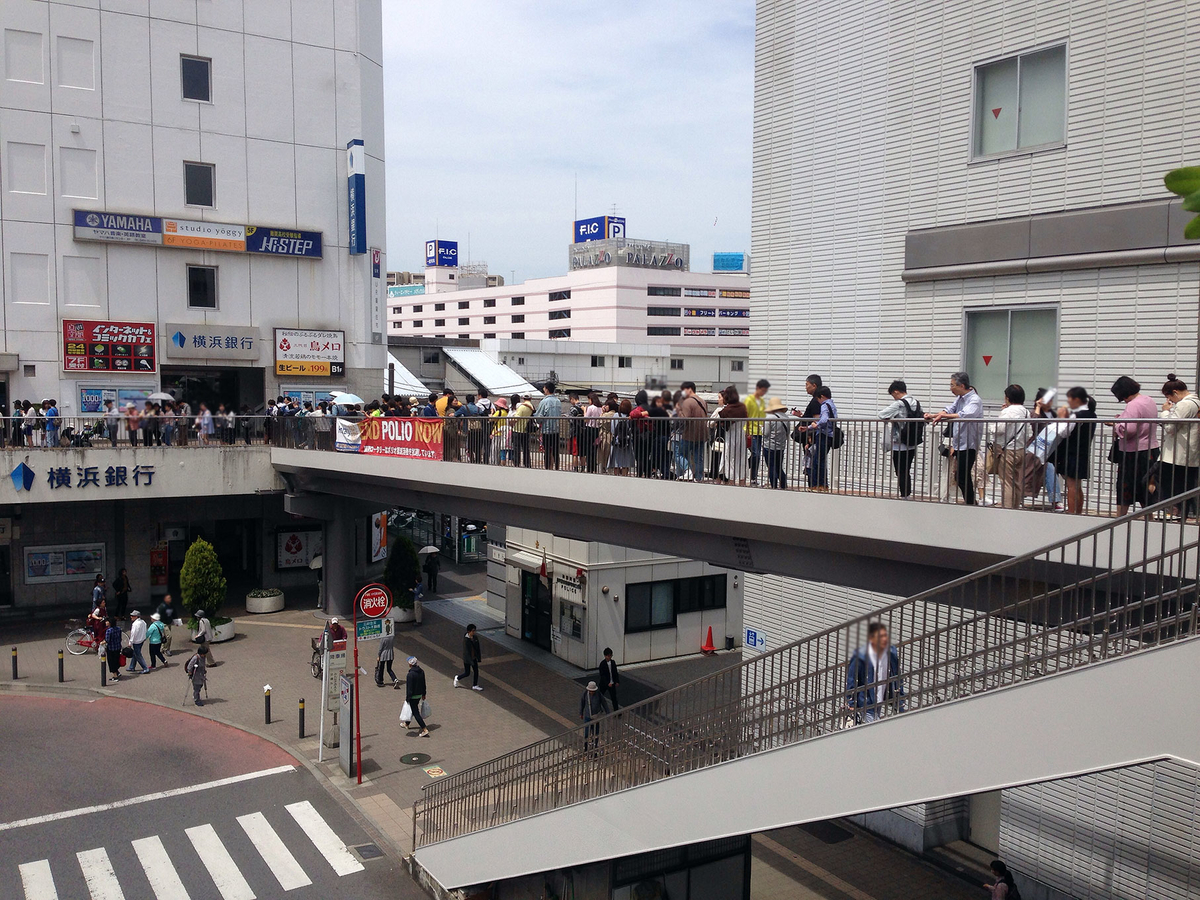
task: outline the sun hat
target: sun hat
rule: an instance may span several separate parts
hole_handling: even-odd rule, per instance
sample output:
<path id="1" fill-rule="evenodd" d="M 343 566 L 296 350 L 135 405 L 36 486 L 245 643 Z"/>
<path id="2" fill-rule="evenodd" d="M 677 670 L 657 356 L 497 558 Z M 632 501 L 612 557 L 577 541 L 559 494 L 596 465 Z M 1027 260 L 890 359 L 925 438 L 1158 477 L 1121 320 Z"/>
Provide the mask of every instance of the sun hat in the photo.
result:
<path id="1" fill-rule="evenodd" d="M 786 410 L 786 405 L 782 402 L 780 398 L 776 397 L 770 399 L 765 409 L 767 413 L 783 410 Z"/>
<path id="2" fill-rule="evenodd" d="M 161 616 L 157 613 L 153 613 L 150 617 L 152 621 L 156 622 L 161 621 Z"/>
<path id="3" fill-rule="evenodd" d="M 202 608 L 195 611 L 194 616 L 197 619 L 204 617 L 205 612 Z"/>
<path id="4" fill-rule="evenodd" d="M 140 613 L 138 610 L 134 610 L 130 612 L 130 617 L 140 617 Z"/>
<path id="5" fill-rule="evenodd" d="M 587 685 L 587 691 L 594 692 L 598 690 L 598 686 L 595 681 L 590 681 Z"/>

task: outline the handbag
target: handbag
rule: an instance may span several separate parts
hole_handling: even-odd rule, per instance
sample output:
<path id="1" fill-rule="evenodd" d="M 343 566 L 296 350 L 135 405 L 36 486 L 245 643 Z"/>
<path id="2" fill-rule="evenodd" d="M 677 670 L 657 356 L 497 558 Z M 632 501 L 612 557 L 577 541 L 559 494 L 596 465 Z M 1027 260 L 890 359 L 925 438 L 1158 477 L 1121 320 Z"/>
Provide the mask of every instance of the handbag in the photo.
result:
<path id="1" fill-rule="evenodd" d="M 1121 452 L 1119 446 L 1119 440 L 1115 434 L 1111 443 L 1107 458 L 1110 463 L 1117 464 L 1121 457 Z"/>
<path id="2" fill-rule="evenodd" d="M 999 474 L 1000 448 L 994 443 L 988 445 L 985 460 L 985 471 L 987 475 L 992 476 Z"/>
<path id="3" fill-rule="evenodd" d="M 431 707 L 427 699 L 423 698 L 420 702 L 420 711 L 423 718 L 431 717 Z"/>
<path id="4" fill-rule="evenodd" d="M 408 701 L 405 701 L 399 716 L 399 719 L 402 724 L 407 725 L 412 721 L 413 717 L 411 707 Z"/>

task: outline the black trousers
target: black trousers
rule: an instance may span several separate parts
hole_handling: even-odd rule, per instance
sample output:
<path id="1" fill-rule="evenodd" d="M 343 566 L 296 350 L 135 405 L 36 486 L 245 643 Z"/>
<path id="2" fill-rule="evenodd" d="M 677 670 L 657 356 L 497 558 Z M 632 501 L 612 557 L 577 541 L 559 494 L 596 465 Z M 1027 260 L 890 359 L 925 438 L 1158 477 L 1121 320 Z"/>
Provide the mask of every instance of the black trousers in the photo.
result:
<path id="1" fill-rule="evenodd" d="M 524 433 L 514 431 L 512 435 L 513 453 L 513 464 L 519 466 L 523 466 L 527 468 L 531 468 L 530 434 Z"/>
<path id="2" fill-rule="evenodd" d="M 464 671 L 458 675 L 458 679 L 465 679 L 468 675 L 472 675 L 473 679 L 473 685 L 478 685 L 479 677 L 479 673 L 478 662 L 472 661 L 464 660 Z"/>
<path id="3" fill-rule="evenodd" d="M 385 668 L 393 684 L 398 680 L 394 672 L 392 666 L 393 660 L 388 660 L 378 660 L 375 670 L 375 681 L 377 685 L 383 685 L 383 676 Z"/>
<path id="4" fill-rule="evenodd" d="M 976 505 L 973 477 L 973 470 L 977 455 L 977 449 L 966 449 L 955 451 L 956 478 L 959 490 L 963 497 L 964 501 L 967 505 Z"/>
<path id="5" fill-rule="evenodd" d="M 426 574 L 427 576 L 427 589 L 432 592 L 436 592 L 437 588 L 437 572 L 432 570 L 427 570 Z"/>
<path id="6" fill-rule="evenodd" d="M 615 713 L 620 707 L 618 701 L 618 685 L 614 684 L 604 690 L 608 697 L 612 705 L 612 709 Z"/>
<path id="7" fill-rule="evenodd" d="M 909 497 L 912 492 L 912 471 L 917 450 L 911 448 L 903 450 L 893 450 L 891 455 L 894 469 L 898 482 L 900 497 Z"/>
<path id="8" fill-rule="evenodd" d="M 552 434 L 543 433 L 542 438 L 544 461 L 544 469 L 559 469 L 559 440 L 560 436 L 556 433 Z"/>
<path id="9" fill-rule="evenodd" d="M 420 713 L 420 701 L 424 697 L 408 700 L 409 706 L 413 716 L 413 720 L 419 725 L 422 730 L 427 730 L 426 724 Z"/>

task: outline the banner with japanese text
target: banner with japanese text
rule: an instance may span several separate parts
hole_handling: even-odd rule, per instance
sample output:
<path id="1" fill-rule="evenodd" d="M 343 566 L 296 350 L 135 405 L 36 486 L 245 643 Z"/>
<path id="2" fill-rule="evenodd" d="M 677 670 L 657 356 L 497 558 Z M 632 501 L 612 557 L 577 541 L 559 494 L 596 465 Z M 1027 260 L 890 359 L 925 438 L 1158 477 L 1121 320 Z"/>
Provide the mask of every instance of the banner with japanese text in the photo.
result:
<path id="1" fill-rule="evenodd" d="M 441 460 L 443 456 L 443 431 L 441 418 L 369 417 L 356 422 L 341 418 L 337 419 L 335 447 L 339 451 L 420 459 Z"/>

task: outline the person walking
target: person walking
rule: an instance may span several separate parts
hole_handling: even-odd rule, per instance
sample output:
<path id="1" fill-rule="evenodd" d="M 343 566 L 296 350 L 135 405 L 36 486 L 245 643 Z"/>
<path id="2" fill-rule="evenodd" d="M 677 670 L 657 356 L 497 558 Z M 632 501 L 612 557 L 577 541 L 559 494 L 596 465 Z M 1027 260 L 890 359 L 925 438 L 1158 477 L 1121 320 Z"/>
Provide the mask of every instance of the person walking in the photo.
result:
<path id="1" fill-rule="evenodd" d="M 171 628 L 177 618 L 177 614 L 172 596 L 168 593 L 159 604 L 156 611 L 163 626 L 163 651 L 166 656 L 170 656 L 172 651 L 172 640 L 173 634 Z"/>
<path id="2" fill-rule="evenodd" d="M 191 683 L 194 702 L 197 707 L 201 707 L 205 704 L 201 696 L 201 690 L 206 688 L 207 662 L 204 645 L 200 645 L 184 666 L 184 671 Z"/>
<path id="3" fill-rule="evenodd" d="M 393 670 L 394 652 L 394 633 L 386 631 L 381 638 L 379 643 L 377 661 L 375 669 L 375 682 L 377 686 L 384 687 L 383 677 L 385 668 L 393 687 L 397 686 L 399 682 Z"/>
<path id="4" fill-rule="evenodd" d="M 542 435 L 543 457 L 544 468 L 557 470 L 559 466 L 559 449 L 562 403 L 555 393 L 556 385 L 551 381 L 546 381 L 542 388 L 544 396 L 534 412 L 534 416 L 538 421 Z"/>
<path id="5" fill-rule="evenodd" d="M 1157 457 L 1159 445 L 1156 424 L 1144 421 L 1108 423 L 1114 428 L 1115 442 L 1109 458 L 1116 463 L 1117 471 L 1116 483 L 1118 516 L 1125 516 L 1135 502 L 1145 506 L 1149 505 L 1146 483 L 1152 461 Z M 1114 397 L 1126 406 L 1118 418 L 1122 420 L 1143 420 L 1156 419 L 1159 411 L 1155 402 L 1142 393 L 1139 383 L 1129 376 L 1120 376 L 1110 389 Z"/>
<path id="6" fill-rule="evenodd" d="M 429 737 L 430 733 L 421 711 L 421 702 L 426 699 L 427 690 L 425 674 L 416 657 L 411 655 L 407 661 L 409 667 L 405 682 L 405 699 L 409 706 L 413 719 L 421 728 L 418 737 Z"/>
<path id="7" fill-rule="evenodd" d="M 113 588 L 115 595 L 115 603 L 114 614 L 119 618 L 124 618 L 131 590 L 131 585 L 126 568 L 121 568 L 117 577 L 113 584 Z"/>
<path id="8" fill-rule="evenodd" d="M 478 691 L 484 690 L 478 683 L 479 677 L 479 664 L 481 660 L 481 645 L 476 632 L 476 624 L 469 624 L 463 637 L 462 654 L 462 659 L 464 666 L 464 671 L 460 674 L 454 676 L 453 685 L 457 689 L 460 679 L 472 675 L 472 689 Z"/>
<path id="9" fill-rule="evenodd" d="M 605 693 L 611 702 L 613 712 L 619 710 L 618 691 L 620 680 L 618 668 L 613 658 L 613 651 L 610 647 L 606 647 L 603 652 L 603 659 L 598 667 L 599 683 L 603 688 L 601 693 Z"/>
<path id="10" fill-rule="evenodd" d="M 106 661 L 111 678 L 119 681 L 121 668 L 122 632 L 115 618 L 109 616 L 105 621 L 105 627 L 104 640 Z"/>
<path id="11" fill-rule="evenodd" d="M 198 644 L 198 652 L 204 653 L 207 665 L 215 665 L 215 661 L 208 643 L 214 639 L 215 634 L 210 621 L 205 615 L 205 611 L 201 609 L 193 613 L 196 624 L 196 630 L 192 637 L 192 642 Z"/>
<path id="12" fill-rule="evenodd" d="M 957 372 L 951 375 L 950 390 L 955 399 L 941 411 L 935 414 L 926 414 L 925 419 L 933 425 L 945 421 L 950 422 L 950 447 L 948 452 L 952 462 L 952 469 L 958 489 L 967 505 L 976 505 L 973 471 L 980 441 L 981 423 L 977 421 L 982 418 L 983 410 L 981 398 L 971 385 L 968 372 Z"/>
<path id="13" fill-rule="evenodd" d="M 592 720 L 610 712 L 608 701 L 599 691 L 596 681 L 589 681 L 580 701 L 580 718 L 586 725 L 584 747 L 585 753 L 589 747 L 590 742 L 594 741 L 598 748 L 598 727 Z"/>
<path id="14" fill-rule="evenodd" d="M 898 652 L 891 644 L 887 627 L 879 621 L 869 623 L 867 644 L 854 651 L 847 666 L 846 689 L 846 701 L 858 724 L 873 722 L 878 719 L 890 708 L 904 712 L 904 691 Z"/>
<path id="15" fill-rule="evenodd" d="M 879 412 L 879 418 L 885 420 L 909 420 L 895 422 L 891 429 L 885 429 L 884 437 L 885 447 L 890 449 L 893 469 L 896 476 L 900 498 L 908 498 L 912 493 L 912 474 L 918 447 L 923 437 L 924 423 L 911 421 L 924 418 L 920 402 L 908 394 L 907 385 L 903 380 L 895 380 L 889 385 L 887 393 L 892 397 L 892 403 Z"/>
<path id="16" fill-rule="evenodd" d="M 837 410 L 832 398 L 831 389 L 825 385 L 817 389 L 815 397 L 820 403 L 819 410 L 816 421 L 806 427 L 812 437 L 808 473 L 810 490 L 828 492 L 828 455 L 833 446 L 836 426 Z"/>
<path id="17" fill-rule="evenodd" d="M 996 880 L 991 884 L 985 886 L 985 890 L 989 891 L 990 900 L 1022 900 L 1012 874 L 1007 865 L 997 858 L 991 862 L 990 869 Z"/>
<path id="18" fill-rule="evenodd" d="M 769 399 L 765 405 L 761 439 L 762 456 L 767 470 L 768 483 L 771 489 L 787 489 L 787 477 L 784 462 L 790 431 L 790 425 L 787 419 L 787 407 L 779 397 Z"/>
<path id="19" fill-rule="evenodd" d="M 162 649 L 165 635 L 170 630 L 165 626 L 159 613 L 155 612 L 150 617 L 151 621 L 147 631 L 147 639 L 149 644 L 150 664 L 150 671 L 155 671 L 157 667 L 157 661 L 161 661 L 164 668 L 168 665 Z"/>
<path id="20" fill-rule="evenodd" d="M 707 426 L 708 412 L 706 403 L 697 395 L 694 382 L 688 381 L 681 384 L 682 397 L 678 405 L 679 415 L 683 422 L 681 446 L 682 456 L 688 475 L 680 474 L 682 478 L 699 483 L 703 481 L 704 473 L 704 450 L 707 437 Z"/>
<path id="21" fill-rule="evenodd" d="M 136 673 L 137 665 L 141 665 L 143 674 L 150 671 L 144 659 L 141 649 L 147 638 L 148 627 L 146 622 L 142 619 L 138 610 L 133 610 L 130 614 L 131 621 L 130 636 L 130 656 L 127 673 Z"/>
<path id="22" fill-rule="evenodd" d="M 439 553 L 435 552 L 431 552 L 426 555 L 422 568 L 426 575 L 427 581 L 427 588 L 430 593 L 437 593 L 438 574 L 440 569 Z"/>
<path id="23" fill-rule="evenodd" d="M 1196 488 L 1200 471 L 1200 433 L 1197 429 L 1200 412 L 1200 401 L 1175 374 L 1169 374 L 1162 390 L 1165 399 L 1159 417 L 1163 424 L 1163 438 L 1160 463 L 1160 474 L 1155 502 L 1160 502 Z M 1180 515 L 1195 515 L 1195 502 L 1191 501 L 1188 509 L 1178 509 Z"/>

